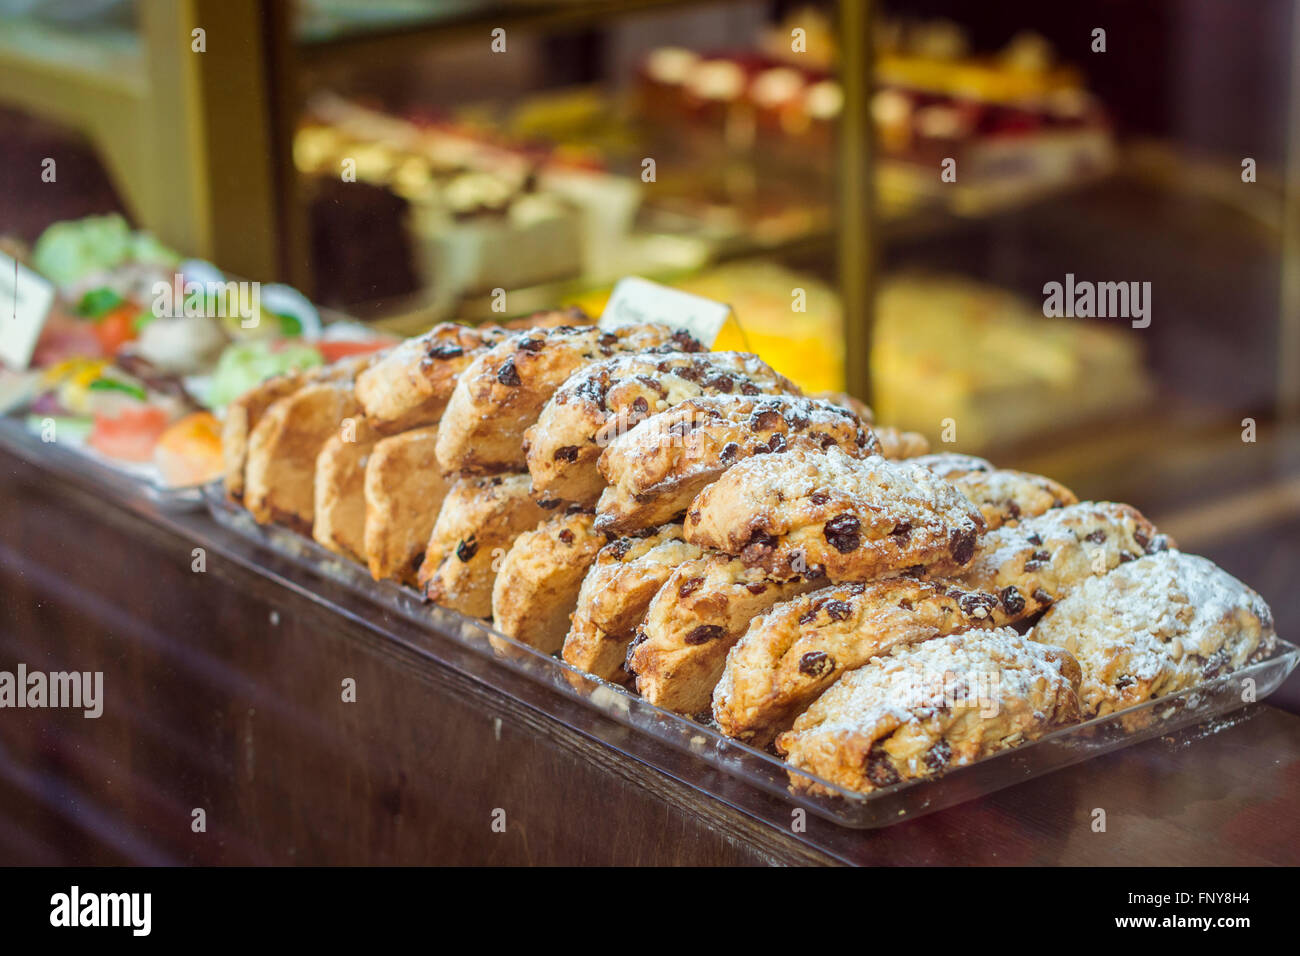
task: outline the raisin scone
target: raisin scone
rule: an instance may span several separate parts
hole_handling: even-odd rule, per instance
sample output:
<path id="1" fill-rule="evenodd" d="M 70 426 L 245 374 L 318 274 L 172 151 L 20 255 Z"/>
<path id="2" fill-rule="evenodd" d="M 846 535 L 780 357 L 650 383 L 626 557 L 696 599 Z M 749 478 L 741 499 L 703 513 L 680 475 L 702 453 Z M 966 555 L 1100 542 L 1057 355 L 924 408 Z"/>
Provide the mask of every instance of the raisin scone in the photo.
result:
<path id="1" fill-rule="evenodd" d="M 966 586 L 998 595 L 1002 619 L 1010 623 L 1024 620 L 1047 608 L 1089 577 L 1101 575 L 1124 563 L 1172 546 L 1168 537 L 1157 532 L 1155 526 L 1131 505 L 1109 502 L 1085 502 L 1055 509 L 987 533 L 978 545 L 972 564 L 959 578 Z"/>
<path id="2" fill-rule="evenodd" d="M 598 459 L 613 441 L 650 416 L 700 396 L 799 394 L 796 386 L 753 354 L 740 352 L 629 354 L 597 362 L 575 373 L 555 393 L 524 437 L 525 452 L 535 491 L 586 505 L 594 504 L 606 484 L 598 468 Z"/>
<path id="3" fill-rule="evenodd" d="M 628 675 L 624 668 L 628 647 L 653 598 L 677 566 L 701 556 L 701 549 L 683 540 L 681 525 L 666 525 L 641 536 L 618 538 L 602 548 L 582 584 L 570 629 L 563 646 L 563 657 L 566 662 L 597 677 L 620 683 L 627 682 Z"/>
<path id="4" fill-rule="evenodd" d="M 693 501 L 684 522 L 686 540 L 730 554 L 775 574 L 824 571 L 831 581 L 860 580 L 922 567 L 937 573 L 957 572 L 971 561 L 984 523 L 979 511 L 961 492 L 923 467 L 874 456 L 858 460 L 832 446 L 824 454 L 795 449 L 785 454 L 746 459 L 728 470 Z"/>
<path id="5" fill-rule="evenodd" d="M 517 537 L 501 563 L 492 591 L 492 606 L 495 629 L 523 643 L 551 654 L 561 649 L 570 626 L 570 618 L 577 604 L 579 590 L 589 568 L 608 539 L 594 530 L 594 515 L 580 510 L 567 510 Z"/>
<path id="6" fill-rule="evenodd" d="M 447 322 L 434 326 L 430 331 L 400 343 L 358 376 L 356 382 L 356 395 L 373 427 L 385 434 L 438 423 L 461 372 L 480 354 L 510 334 L 500 327 L 491 325 L 473 327 Z"/>
<path id="7" fill-rule="evenodd" d="M 865 793 L 972 763 L 981 757 L 1026 743 L 1079 719 L 1079 665 L 1066 651 L 1029 641 L 1010 628 L 961 632 L 916 644 L 902 645 L 844 676 L 776 739 L 776 747 L 791 767 L 791 782 L 796 789 L 829 796 L 836 792 L 798 772 L 804 771 L 845 789 Z"/>
<path id="8" fill-rule="evenodd" d="M 776 606 L 750 626 L 728 656 L 712 698 L 713 716 L 724 733 L 761 745 L 767 743 L 841 676 L 898 646 L 969 629 L 998 625 L 996 597 L 983 592 L 966 590 L 948 583 L 895 578 L 872 582 L 830 586 Z"/>
<path id="9" fill-rule="evenodd" d="M 950 480 L 973 473 L 994 471 L 995 467 L 989 460 L 973 455 L 951 452 L 938 452 L 911 457 L 911 463 L 922 465 L 940 477 Z"/>
<path id="10" fill-rule="evenodd" d="M 363 417 L 357 417 L 352 429 L 341 429 L 324 443 L 317 457 L 314 482 L 313 538 L 326 548 L 354 560 L 363 561 L 365 553 L 366 504 L 364 490 L 366 466 L 370 454 L 380 436 Z"/>
<path id="11" fill-rule="evenodd" d="M 890 460 L 909 459 L 928 454 L 930 447 L 928 440 L 920 433 L 900 430 L 894 427 L 872 424 L 872 430 L 880 444 L 882 456 Z"/>
<path id="12" fill-rule="evenodd" d="M 370 573 L 375 580 L 390 579 L 414 585 L 425 548 L 449 486 L 437 466 L 435 450 L 438 427 L 426 426 L 383 438 L 376 443 L 367 459 L 364 486 L 365 512 L 365 553 Z"/>
<path id="13" fill-rule="evenodd" d="M 995 469 L 986 471 L 973 471 L 946 479 L 978 507 L 989 532 L 1006 524 L 1037 516 L 1056 508 L 1061 508 L 1078 502 L 1077 496 L 1065 486 L 1047 477 L 1009 469 Z"/>
<path id="14" fill-rule="evenodd" d="M 474 359 L 460 375 L 442 417 L 437 455 L 445 472 L 480 474 L 526 470 L 527 464 L 523 449 L 523 436 L 557 388 L 576 371 L 596 361 L 622 353 L 667 346 L 680 352 L 703 351 L 703 346 L 686 332 L 652 323 L 606 331 L 592 326 L 562 326 L 530 330 L 511 335 Z"/>
<path id="15" fill-rule="evenodd" d="M 603 530 L 622 531 L 664 523 L 684 512 L 696 495 L 738 461 L 761 454 L 782 453 L 796 448 L 818 452 L 834 445 L 852 457 L 866 457 L 879 452 L 879 446 L 870 430 L 853 411 L 825 401 L 794 396 L 758 396 L 725 395 L 693 399 L 651 416 L 614 440 L 599 458 L 599 468 L 608 484 L 597 505 L 597 526 Z"/>
<path id="16" fill-rule="evenodd" d="M 305 386 L 317 384 L 350 383 L 377 357 L 367 355 L 351 357 L 329 365 L 285 373 L 268 379 L 241 395 L 226 406 L 222 423 L 222 449 L 225 491 L 232 500 L 242 501 L 250 439 L 253 431 L 270 408 L 281 400 L 289 397 Z"/>
<path id="17" fill-rule="evenodd" d="M 279 523 L 310 536 L 314 518 L 316 460 L 324 443 L 362 413 L 349 383 L 319 383 L 306 385 L 272 404 L 254 427 L 249 437 L 242 502 L 259 523 Z"/>
<path id="18" fill-rule="evenodd" d="M 530 495 L 530 479 L 526 473 L 475 478 L 460 478 L 453 483 L 437 516 L 419 572 L 418 583 L 431 601 L 473 617 L 487 618 L 491 616 L 493 586 L 500 562 L 519 534 L 534 528 L 549 515 L 548 510 Z"/>
<path id="19" fill-rule="evenodd" d="M 1206 558 L 1165 550 L 1122 565 L 1106 575 L 1088 579 L 1052 607 L 1029 635 L 1037 641 L 1064 648 L 1077 658 L 1084 672 L 1079 694 L 1085 718 L 1121 711 L 1145 700 L 1174 693 L 1241 667 L 1273 649 L 1275 640 L 1271 610 L 1258 594 Z"/>
<path id="20" fill-rule="evenodd" d="M 810 398 L 827 402 L 844 408 L 854 413 L 865 425 L 872 425 L 874 421 L 874 413 L 870 406 L 864 402 L 844 392 L 829 390 L 824 390 L 809 394 Z"/>
<path id="21" fill-rule="evenodd" d="M 653 704 L 687 715 L 707 714 L 714 689 L 726 663 L 727 654 L 755 617 L 778 603 L 823 585 L 826 581 L 797 575 L 778 579 L 727 555 L 711 552 L 677 567 L 654 597 L 628 651 L 627 670 L 636 676 L 637 692 Z"/>

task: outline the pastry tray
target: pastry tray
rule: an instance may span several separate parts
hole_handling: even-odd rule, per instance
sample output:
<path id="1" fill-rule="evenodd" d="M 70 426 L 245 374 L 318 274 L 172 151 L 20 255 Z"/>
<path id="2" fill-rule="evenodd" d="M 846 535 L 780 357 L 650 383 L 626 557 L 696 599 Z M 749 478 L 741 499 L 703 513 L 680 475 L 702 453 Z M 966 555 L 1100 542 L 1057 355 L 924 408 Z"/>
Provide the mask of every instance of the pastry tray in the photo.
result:
<path id="1" fill-rule="evenodd" d="M 144 475 L 114 465 L 77 445 L 46 442 L 28 430 L 21 415 L 0 415 L 0 446 L 19 457 L 80 483 L 100 486 L 123 498 L 146 501 L 167 512 L 197 511 L 203 508 L 203 487 L 198 485 L 174 487 L 166 486 Z"/>
<path id="2" fill-rule="evenodd" d="M 1272 656 L 1183 692 L 1153 700 L 1114 714 L 1059 729 L 1031 743 L 989 756 L 936 777 L 904 782 L 866 794 L 854 793 L 803 771 L 830 791 L 829 797 L 791 791 L 787 765 L 780 758 L 722 735 L 716 729 L 657 707 L 624 688 L 587 675 L 562 660 L 522 644 L 492 629 L 488 623 L 425 602 L 417 590 L 371 579 L 365 568 L 284 527 L 257 524 L 246 510 L 226 497 L 221 481 L 203 487 L 203 497 L 214 520 L 242 538 L 266 548 L 330 586 L 338 588 L 536 682 L 772 796 L 847 828 L 873 828 L 886 826 L 966 801 L 1124 746 L 1193 726 L 1190 737 L 1205 736 L 1232 722 L 1222 716 L 1246 706 L 1243 689 L 1250 678 L 1256 701 L 1277 689 L 1300 661 L 1300 647 L 1280 639 Z M 736 802 L 716 784 L 716 775 L 702 772 L 699 779 L 687 782 L 727 803 Z M 352 601 L 331 602 L 328 592 L 316 596 L 343 615 Z"/>

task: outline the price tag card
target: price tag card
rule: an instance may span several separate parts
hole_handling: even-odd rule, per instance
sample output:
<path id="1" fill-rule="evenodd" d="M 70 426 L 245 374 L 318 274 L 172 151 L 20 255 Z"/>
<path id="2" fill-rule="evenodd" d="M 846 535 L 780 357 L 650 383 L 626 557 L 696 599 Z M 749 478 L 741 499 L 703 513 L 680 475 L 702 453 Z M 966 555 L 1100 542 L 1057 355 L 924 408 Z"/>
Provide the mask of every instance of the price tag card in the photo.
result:
<path id="1" fill-rule="evenodd" d="M 658 284 L 639 277 L 627 277 L 617 283 L 599 322 L 601 328 L 610 329 L 629 324 L 655 322 L 686 329 L 707 347 L 711 347 L 733 313 L 728 305 Z"/>
<path id="2" fill-rule="evenodd" d="M 55 297 L 55 289 L 51 283 L 6 254 L 0 252 L 0 360 L 16 369 L 25 369 L 29 363 Z"/>

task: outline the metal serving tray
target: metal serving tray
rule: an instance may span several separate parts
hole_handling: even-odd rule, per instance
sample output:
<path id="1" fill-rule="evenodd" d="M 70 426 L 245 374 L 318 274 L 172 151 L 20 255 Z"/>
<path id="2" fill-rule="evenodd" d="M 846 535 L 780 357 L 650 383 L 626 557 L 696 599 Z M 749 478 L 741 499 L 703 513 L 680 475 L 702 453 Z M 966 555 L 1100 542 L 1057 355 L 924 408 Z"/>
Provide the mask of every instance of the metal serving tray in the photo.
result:
<path id="1" fill-rule="evenodd" d="M 427 603 L 417 591 L 389 582 L 375 582 L 363 567 L 286 528 L 258 525 L 247 511 L 227 498 L 221 481 L 205 486 L 202 494 L 215 521 L 243 537 L 272 550 L 295 565 L 430 631 L 650 736 L 756 788 L 844 827 L 875 829 L 938 810 L 1140 741 L 1199 724 L 1193 735 L 1206 736 L 1229 722 L 1221 717 L 1245 706 L 1246 680 L 1252 681 L 1256 701 L 1275 690 L 1300 662 L 1300 647 L 1279 639 L 1276 651 L 1267 659 L 1188 690 L 1080 724 L 1065 727 L 1022 747 L 1001 752 L 936 777 L 905 782 L 867 794 L 854 793 L 806 772 L 800 773 L 826 786 L 831 796 L 810 795 L 790 789 L 788 767 L 780 758 L 727 737 L 712 728 L 654 706 L 624 688 L 587 675 L 558 658 L 530 648 L 492 629 L 488 623 Z M 695 784 L 711 794 L 710 786 Z M 329 595 L 318 596 L 328 605 Z"/>

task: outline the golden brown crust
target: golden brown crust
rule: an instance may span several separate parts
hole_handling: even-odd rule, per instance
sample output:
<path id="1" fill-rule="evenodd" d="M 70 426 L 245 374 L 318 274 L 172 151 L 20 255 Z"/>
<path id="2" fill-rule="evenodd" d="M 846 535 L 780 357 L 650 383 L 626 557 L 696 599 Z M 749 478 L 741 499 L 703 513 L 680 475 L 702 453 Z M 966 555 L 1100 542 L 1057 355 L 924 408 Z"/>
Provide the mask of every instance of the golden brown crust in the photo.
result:
<path id="1" fill-rule="evenodd" d="M 830 586 L 775 606 L 764 616 L 755 620 L 730 653 L 713 695 L 713 717 L 726 734 L 764 745 L 841 676 L 896 646 L 968 629 L 996 625 L 997 598 L 982 592 L 965 590 L 944 582 L 928 582 L 907 578 L 894 578 L 881 581 Z"/>
<path id="2" fill-rule="evenodd" d="M 418 582 L 430 600 L 473 617 L 491 617 L 493 584 L 501 561 L 518 535 L 536 526 L 550 514 L 530 496 L 530 479 L 526 473 L 478 478 L 462 478 L 455 481 L 446 495 L 429 539 L 424 559 L 419 570 Z"/>
<path id="3" fill-rule="evenodd" d="M 250 435 L 244 485 L 244 504 L 259 523 L 280 522 L 310 534 L 314 516 L 314 482 L 317 456 L 326 440 L 338 433 L 347 420 L 359 418 L 360 410 L 349 384 L 309 384 L 271 404 Z"/>
<path id="4" fill-rule="evenodd" d="M 645 419 L 695 397 L 711 395 L 799 394 L 796 386 L 750 352 L 677 353 L 659 352 L 617 356 L 593 363 L 572 375 L 547 402 L 536 423 L 525 432 L 524 447 L 535 491 L 586 505 L 594 504 L 606 484 L 596 464 L 606 446 Z"/>
<path id="5" fill-rule="evenodd" d="M 847 790 L 864 792 L 939 773 L 1032 740 L 1079 718 L 1077 692 L 1078 666 L 1066 651 L 1031 642 L 1009 628 L 969 631 L 902 646 L 849 673 L 815 702 L 775 743 L 792 768 L 791 781 L 796 789 L 821 794 L 836 792 L 797 772 L 804 770 Z"/>
<path id="6" fill-rule="evenodd" d="M 317 457 L 314 484 L 315 503 L 312 534 L 315 540 L 326 548 L 354 560 L 364 560 L 365 548 L 366 505 L 364 487 L 367 460 L 379 436 L 362 416 L 358 416 L 352 429 L 344 428 L 325 441 Z"/>
<path id="7" fill-rule="evenodd" d="M 298 390 L 306 381 L 301 373 L 290 373 L 271 378 L 230 402 L 226 408 L 222 424 L 222 452 L 224 468 L 224 484 L 227 495 L 233 500 L 242 500 L 244 491 L 244 474 L 247 462 L 249 440 L 253 430 L 270 406 Z"/>
<path id="8" fill-rule="evenodd" d="M 590 363 L 624 352 L 638 351 L 671 343 L 684 351 L 702 348 L 687 333 L 654 323 L 605 331 L 592 326 L 562 326 L 516 333 L 477 357 L 460 375 L 443 416 L 437 455 L 445 472 L 481 474 L 526 470 L 527 464 L 523 448 L 523 433 L 535 421 L 555 390 L 574 372 Z"/>
<path id="9" fill-rule="evenodd" d="M 1052 509 L 1078 503 L 1077 496 L 1062 484 L 1043 476 L 1008 469 L 995 469 L 988 471 L 975 471 L 947 479 L 979 508 L 988 530 L 994 530 L 1004 525 L 1040 515 Z"/>
<path id="10" fill-rule="evenodd" d="M 789 579 L 773 578 L 730 557 L 713 551 L 676 568 L 651 601 L 627 656 L 628 671 L 636 675 L 636 689 L 648 702 L 687 715 L 708 714 L 714 686 L 722 674 L 728 652 L 755 617 L 773 606 L 825 583 L 797 576 Z"/>
<path id="11" fill-rule="evenodd" d="M 929 441 L 920 433 L 900 430 L 889 426 L 881 426 L 873 424 L 872 429 L 880 444 L 882 457 L 893 460 L 906 459 L 928 454 L 930 447 Z"/>
<path id="12" fill-rule="evenodd" d="M 389 434 L 438 422 L 460 374 L 475 357 L 506 337 L 507 331 L 496 326 L 471 327 L 455 323 L 441 323 L 422 335 L 405 340 L 356 377 L 356 395 L 373 427 L 382 433 Z"/>
<path id="13" fill-rule="evenodd" d="M 597 506 L 597 527 L 612 531 L 629 531 L 669 521 L 685 511 L 695 496 L 736 462 L 759 454 L 782 453 L 796 448 L 816 452 L 835 445 L 851 457 L 865 457 L 879 451 L 872 433 L 852 411 L 824 401 L 792 396 L 757 396 L 724 395 L 690 400 L 650 417 L 614 440 L 600 457 L 599 468 L 609 483 Z"/>
<path id="14" fill-rule="evenodd" d="M 570 630 L 564 642 L 563 657 L 570 664 L 605 680 L 624 682 L 629 678 L 623 667 L 628 647 L 653 597 L 677 566 L 701 555 L 700 548 L 683 541 L 680 525 L 666 525 L 645 536 L 619 538 L 602 548 L 582 584 Z"/>
<path id="15" fill-rule="evenodd" d="M 697 497 L 688 511 L 684 526 L 687 539 L 707 548 L 723 551 L 775 574 L 825 571 L 831 581 L 867 579 L 921 567 L 945 574 L 969 564 L 984 523 L 977 509 L 963 494 L 922 467 L 888 461 L 878 456 L 857 460 L 832 447 L 822 454 L 793 450 L 784 454 L 747 459 L 732 467 Z"/>
<path id="16" fill-rule="evenodd" d="M 523 643 L 548 653 L 560 650 L 568 632 L 582 582 L 607 538 L 594 530 L 594 515 L 588 512 L 570 511 L 552 517 L 518 536 L 504 558 L 494 583 L 492 597 L 494 628 Z"/>
<path id="17" fill-rule="evenodd" d="M 959 576 L 965 586 L 997 595 L 1000 603 L 999 614 L 1006 623 L 1027 619 L 1050 606 L 1087 578 L 1105 573 L 1123 563 L 1170 546 L 1170 541 L 1136 509 L 1128 505 L 1109 502 L 1084 502 L 1056 509 L 985 534 L 968 569 Z"/>
<path id="18" fill-rule="evenodd" d="M 375 444 L 366 466 L 364 483 L 365 521 L 364 552 L 370 573 L 375 580 L 390 579 L 413 585 L 417 579 L 416 571 L 448 487 L 437 466 L 435 450 L 437 427 L 429 426 L 383 438 Z"/>

